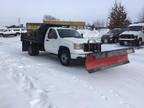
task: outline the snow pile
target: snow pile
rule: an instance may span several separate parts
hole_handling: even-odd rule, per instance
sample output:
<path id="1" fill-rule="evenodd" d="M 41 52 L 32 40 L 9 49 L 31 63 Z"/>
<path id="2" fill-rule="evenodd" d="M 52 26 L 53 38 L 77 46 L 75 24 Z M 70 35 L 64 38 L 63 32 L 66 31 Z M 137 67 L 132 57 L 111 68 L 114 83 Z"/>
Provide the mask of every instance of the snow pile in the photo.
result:
<path id="1" fill-rule="evenodd" d="M 0 55 L 4 55 L 0 57 L 1 61 L 0 64 L 1 64 L 0 68 L 1 72 L 2 70 L 8 72 L 7 75 L 11 81 L 12 78 L 14 82 L 15 81 L 16 84 L 18 88 L 18 90 L 22 91 L 28 98 L 29 100 L 30 108 L 57 108 L 59 107 L 55 107 L 50 100 L 48 96 L 48 91 L 43 89 L 39 89 L 33 82 L 35 82 L 35 79 L 29 76 L 27 76 L 22 72 L 28 71 L 22 67 L 24 66 L 18 66 L 17 62 L 19 62 L 19 60 L 10 59 L 6 61 L 4 60 L 10 57 L 7 54 L 0 52 Z"/>
<path id="2" fill-rule="evenodd" d="M 98 37 L 97 35 L 97 40 L 101 41 L 101 37 L 109 31 L 109 29 L 99 29 L 97 30 L 99 33 Z"/>
<path id="3" fill-rule="evenodd" d="M 83 34 L 83 37 L 86 38 L 94 38 L 98 36 L 99 34 L 99 32 L 95 30 L 91 30 L 85 29 L 82 30 L 81 28 L 80 30 L 76 30 L 81 34 Z"/>
<path id="4" fill-rule="evenodd" d="M 109 29 L 100 29 L 96 30 L 82 29 L 78 29 L 80 30 L 76 30 L 81 34 L 83 34 L 83 37 L 86 38 L 90 39 L 94 39 L 98 41 L 101 41 L 101 37 L 109 31 Z"/>

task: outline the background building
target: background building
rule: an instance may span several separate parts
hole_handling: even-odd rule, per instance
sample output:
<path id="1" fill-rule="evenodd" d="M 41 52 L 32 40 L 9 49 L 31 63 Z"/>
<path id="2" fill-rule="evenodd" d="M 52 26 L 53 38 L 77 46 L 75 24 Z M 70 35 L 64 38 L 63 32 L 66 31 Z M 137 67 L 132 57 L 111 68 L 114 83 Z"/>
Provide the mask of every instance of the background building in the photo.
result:
<path id="1" fill-rule="evenodd" d="M 43 23 L 50 24 L 54 24 L 58 25 L 67 26 L 77 29 L 83 29 L 85 26 L 85 22 L 79 21 L 65 21 L 53 20 L 54 21 L 50 20 L 46 20 L 48 21 L 44 20 Z"/>

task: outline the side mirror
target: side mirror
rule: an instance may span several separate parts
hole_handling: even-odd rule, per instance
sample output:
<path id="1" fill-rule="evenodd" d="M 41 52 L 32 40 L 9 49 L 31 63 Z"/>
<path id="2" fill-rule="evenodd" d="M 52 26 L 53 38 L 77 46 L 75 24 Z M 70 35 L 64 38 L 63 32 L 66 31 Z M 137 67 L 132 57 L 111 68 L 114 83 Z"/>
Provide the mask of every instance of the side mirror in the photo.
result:
<path id="1" fill-rule="evenodd" d="M 83 37 L 83 33 L 81 33 L 81 37 Z"/>
<path id="2" fill-rule="evenodd" d="M 55 34 L 54 39 L 57 39 L 57 35 L 56 36 Z"/>
<path id="3" fill-rule="evenodd" d="M 57 39 L 56 35 L 55 37 L 54 35 L 53 39 Z"/>

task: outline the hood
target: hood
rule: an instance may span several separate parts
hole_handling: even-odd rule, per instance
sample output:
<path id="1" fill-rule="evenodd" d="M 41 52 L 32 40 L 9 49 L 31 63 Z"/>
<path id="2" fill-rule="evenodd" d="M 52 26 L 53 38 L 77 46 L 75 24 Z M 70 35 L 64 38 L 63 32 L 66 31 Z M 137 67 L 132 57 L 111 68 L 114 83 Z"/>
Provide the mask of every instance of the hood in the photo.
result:
<path id="1" fill-rule="evenodd" d="M 81 34 L 83 34 L 83 37 L 86 38 L 96 38 L 99 34 L 99 32 L 95 30 L 76 30 Z"/>
<path id="2" fill-rule="evenodd" d="M 88 40 L 90 39 L 84 38 L 63 38 L 64 40 L 68 42 L 81 44 L 86 43 L 88 43 Z"/>
<path id="3" fill-rule="evenodd" d="M 113 34 L 106 34 L 101 37 L 103 38 L 113 37 Z"/>
<path id="4" fill-rule="evenodd" d="M 126 31 L 121 34 L 122 35 L 132 35 L 136 36 L 140 34 L 140 31 Z"/>

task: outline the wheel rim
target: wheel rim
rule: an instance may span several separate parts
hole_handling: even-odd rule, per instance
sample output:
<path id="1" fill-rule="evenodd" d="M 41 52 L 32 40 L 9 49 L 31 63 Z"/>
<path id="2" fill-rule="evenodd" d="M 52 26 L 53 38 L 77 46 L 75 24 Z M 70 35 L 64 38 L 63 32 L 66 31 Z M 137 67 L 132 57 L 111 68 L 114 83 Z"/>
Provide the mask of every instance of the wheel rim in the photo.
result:
<path id="1" fill-rule="evenodd" d="M 29 54 L 32 54 L 32 49 L 30 45 L 29 48 Z"/>
<path id="2" fill-rule="evenodd" d="M 126 41 L 125 40 L 124 45 L 128 45 L 128 42 Z"/>
<path id="3" fill-rule="evenodd" d="M 114 41 L 116 44 L 117 40 L 117 39 L 115 39 Z"/>
<path id="4" fill-rule="evenodd" d="M 140 41 L 139 39 L 139 45 L 143 44 L 142 43 L 141 39 Z"/>
<path id="5" fill-rule="evenodd" d="M 61 59 L 62 63 L 67 63 L 68 61 L 68 57 L 65 53 L 61 55 Z"/>
<path id="6" fill-rule="evenodd" d="M 104 43 L 108 43 L 107 39 L 104 39 Z"/>

